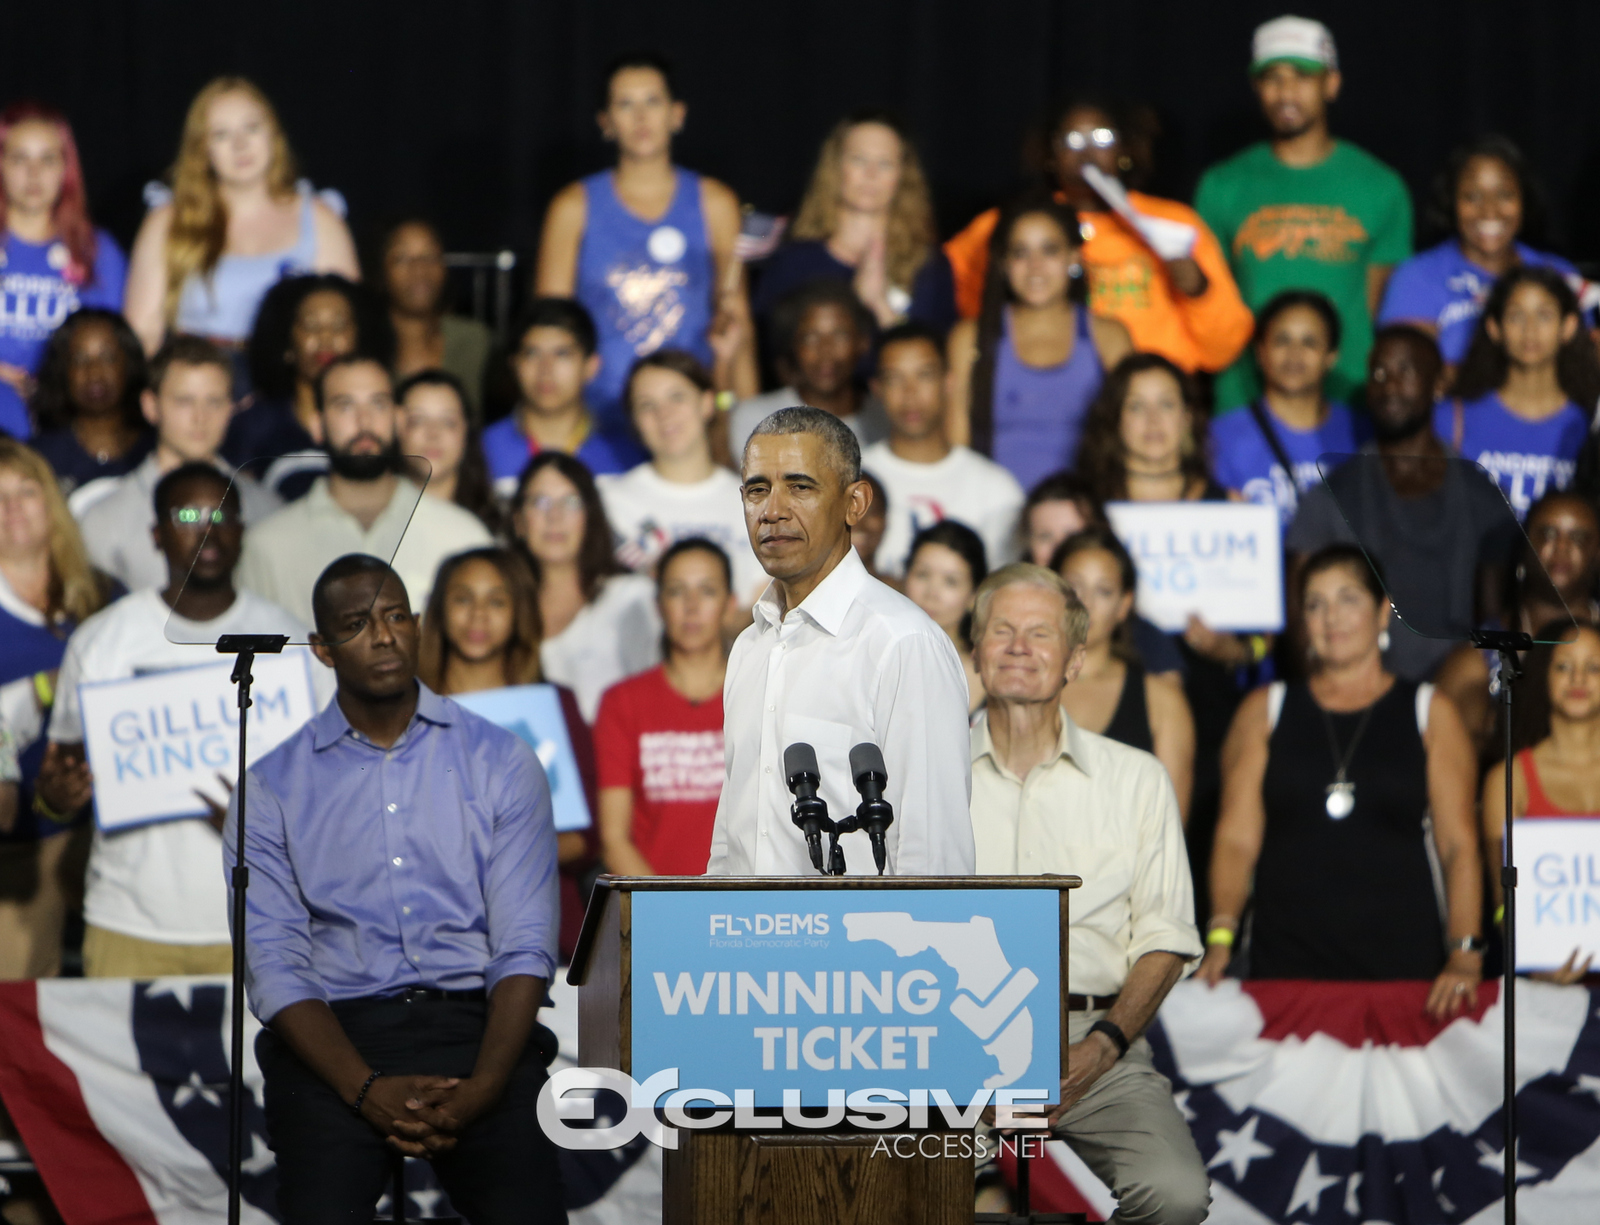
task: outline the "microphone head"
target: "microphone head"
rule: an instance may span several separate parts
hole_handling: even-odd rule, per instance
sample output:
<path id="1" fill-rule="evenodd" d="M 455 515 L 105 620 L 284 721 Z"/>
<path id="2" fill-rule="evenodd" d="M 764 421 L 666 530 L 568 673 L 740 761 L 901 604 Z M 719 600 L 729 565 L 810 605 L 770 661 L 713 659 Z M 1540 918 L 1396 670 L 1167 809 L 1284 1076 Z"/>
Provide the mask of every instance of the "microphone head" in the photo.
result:
<path id="1" fill-rule="evenodd" d="M 809 775 L 820 780 L 820 772 L 815 751 L 809 743 L 797 742 L 785 748 L 783 761 L 786 780 L 789 787 L 792 791 L 801 775 Z"/>
<path id="2" fill-rule="evenodd" d="M 883 756 L 878 746 L 869 742 L 864 742 L 854 746 L 849 752 L 849 762 L 852 779 L 859 789 L 864 775 L 875 774 L 887 782 L 887 771 Z"/>

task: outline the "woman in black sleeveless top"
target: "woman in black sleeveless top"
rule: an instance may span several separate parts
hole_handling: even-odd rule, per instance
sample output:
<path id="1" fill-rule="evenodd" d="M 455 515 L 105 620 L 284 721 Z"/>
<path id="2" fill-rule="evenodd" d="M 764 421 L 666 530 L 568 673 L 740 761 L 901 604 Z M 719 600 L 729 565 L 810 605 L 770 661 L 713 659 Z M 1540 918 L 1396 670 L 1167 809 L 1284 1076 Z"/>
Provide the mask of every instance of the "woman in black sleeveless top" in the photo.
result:
<path id="1" fill-rule="evenodd" d="M 1052 567 L 1077 593 L 1090 615 L 1083 667 L 1062 695 L 1062 707 L 1079 727 L 1154 754 L 1167 769 L 1176 790 L 1180 815 L 1187 819 L 1194 759 L 1194 725 L 1180 684 L 1147 677 L 1129 631 L 1136 576 L 1134 565 L 1122 543 L 1107 527 L 1091 526 L 1065 539 L 1052 556 Z"/>
<path id="2" fill-rule="evenodd" d="M 1252 902 L 1249 951 L 1251 977 L 1350 980 L 1433 979 L 1427 1009 L 1436 1016 L 1448 1017 L 1474 1002 L 1482 967 L 1480 867 L 1473 814 L 1474 756 L 1464 725 L 1450 700 L 1383 671 L 1380 642 L 1387 634 L 1390 605 L 1359 548 L 1337 544 L 1312 555 L 1299 576 L 1300 600 L 1312 664 L 1310 680 L 1259 690 L 1243 703 L 1225 744 L 1223 805 L 1211 867 L 1213 911 L 1200 975 L 1213 983 L 1222 978 L 1247 900 Z M 1430 832 L 1444 891 L 1439 898 L 1430 848 Z"/>

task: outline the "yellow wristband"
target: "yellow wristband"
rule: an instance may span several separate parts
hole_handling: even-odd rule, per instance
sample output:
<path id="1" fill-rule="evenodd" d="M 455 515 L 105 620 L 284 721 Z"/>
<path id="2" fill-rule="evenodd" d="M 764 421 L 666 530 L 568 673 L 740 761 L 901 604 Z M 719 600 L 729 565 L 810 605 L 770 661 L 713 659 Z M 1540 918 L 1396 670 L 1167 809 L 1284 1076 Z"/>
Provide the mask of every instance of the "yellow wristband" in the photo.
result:
<path id="1" fill-rule="evenodd" d="M 1505 906 L 1502 904 L 1495 910 L 1493 918 L 1494 923 L 1498 925 L 1503 923 L 1505 915 Z"/>
<path id="2" fill-rule="evenodd" d="M 1206 940 L 1207 945 L 1219 945 L 1225 947 L 1232 947 L 1235 941 L 1235 931 L 1226 927 L 1219 926 L 1209 929 Z"/>
<path id="3" fill-rule="evenodd" d="M 33 679 L 33 683 L 36 696 L 42 709 L 48 709 L 53 705 L 54 691 L 52 682 L 49 673 L 45 671 L 35 672 Z"/>
<path id="4" fill-rule="evenodd" d="M 42 796 L 35 792 L 32 803 L 33 811 L 38 815 L 57 825 L 65 825 L 70 824 L 72 818 L 58 813 L 44 800 Z"/>

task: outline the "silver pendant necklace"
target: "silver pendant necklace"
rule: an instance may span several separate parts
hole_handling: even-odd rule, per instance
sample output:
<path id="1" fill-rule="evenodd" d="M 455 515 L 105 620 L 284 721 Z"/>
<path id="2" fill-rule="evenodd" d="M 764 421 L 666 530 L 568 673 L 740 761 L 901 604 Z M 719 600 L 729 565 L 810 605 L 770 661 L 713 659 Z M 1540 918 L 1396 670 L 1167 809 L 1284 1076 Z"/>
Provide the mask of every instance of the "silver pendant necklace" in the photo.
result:
<path id="1" fill-rule="evenodd" d="M 1342 820 L 1353 812 L 1355 805 L 1355 784 L 1347 779 L 1347 771 L 1356 750 L 1366 730 L 1377 701 L 1373 701 L 1363 713 L 1349 746 L 1341 754 L 1331 714 L 1319 705 L 1328 737 L 1331 754 L 1336 768 L 1334 779 L 1326 788 L 1325 810 L 1332 820 Z"/>

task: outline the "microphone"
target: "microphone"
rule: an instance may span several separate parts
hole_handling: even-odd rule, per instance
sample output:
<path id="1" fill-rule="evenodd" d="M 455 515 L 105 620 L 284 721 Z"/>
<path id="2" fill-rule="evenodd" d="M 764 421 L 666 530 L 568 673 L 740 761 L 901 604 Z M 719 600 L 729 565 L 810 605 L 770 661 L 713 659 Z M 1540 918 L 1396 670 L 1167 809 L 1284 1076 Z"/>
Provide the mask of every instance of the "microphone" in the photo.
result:
<path id="1" fill-rule="evenodd" d="M 825 802 L 818 794 L 820 773 L 815 752 L 812 746 L 798 741 L 785 749 L 783 762 L 787 785 L 795 797 L 791 810 L 791 821 L 804 832 L 811 861 L 819 873 L 826 874 L 820 840 L 822 829 L 832 829 Z"/>
<path id="2" fill-rule="evenodd" d="M 868 741 L 853 746 L 849 754 L 849 762 L 854 785 L 863 798 L 855 814 L 857 826 L 868 833 L 879 875 L 885 871 L 887 854 L 885 832 L 894 819 L 891 805 L 884 799 L 883 790 L 888 781 L 886 767 L 880 748 Z"/>

